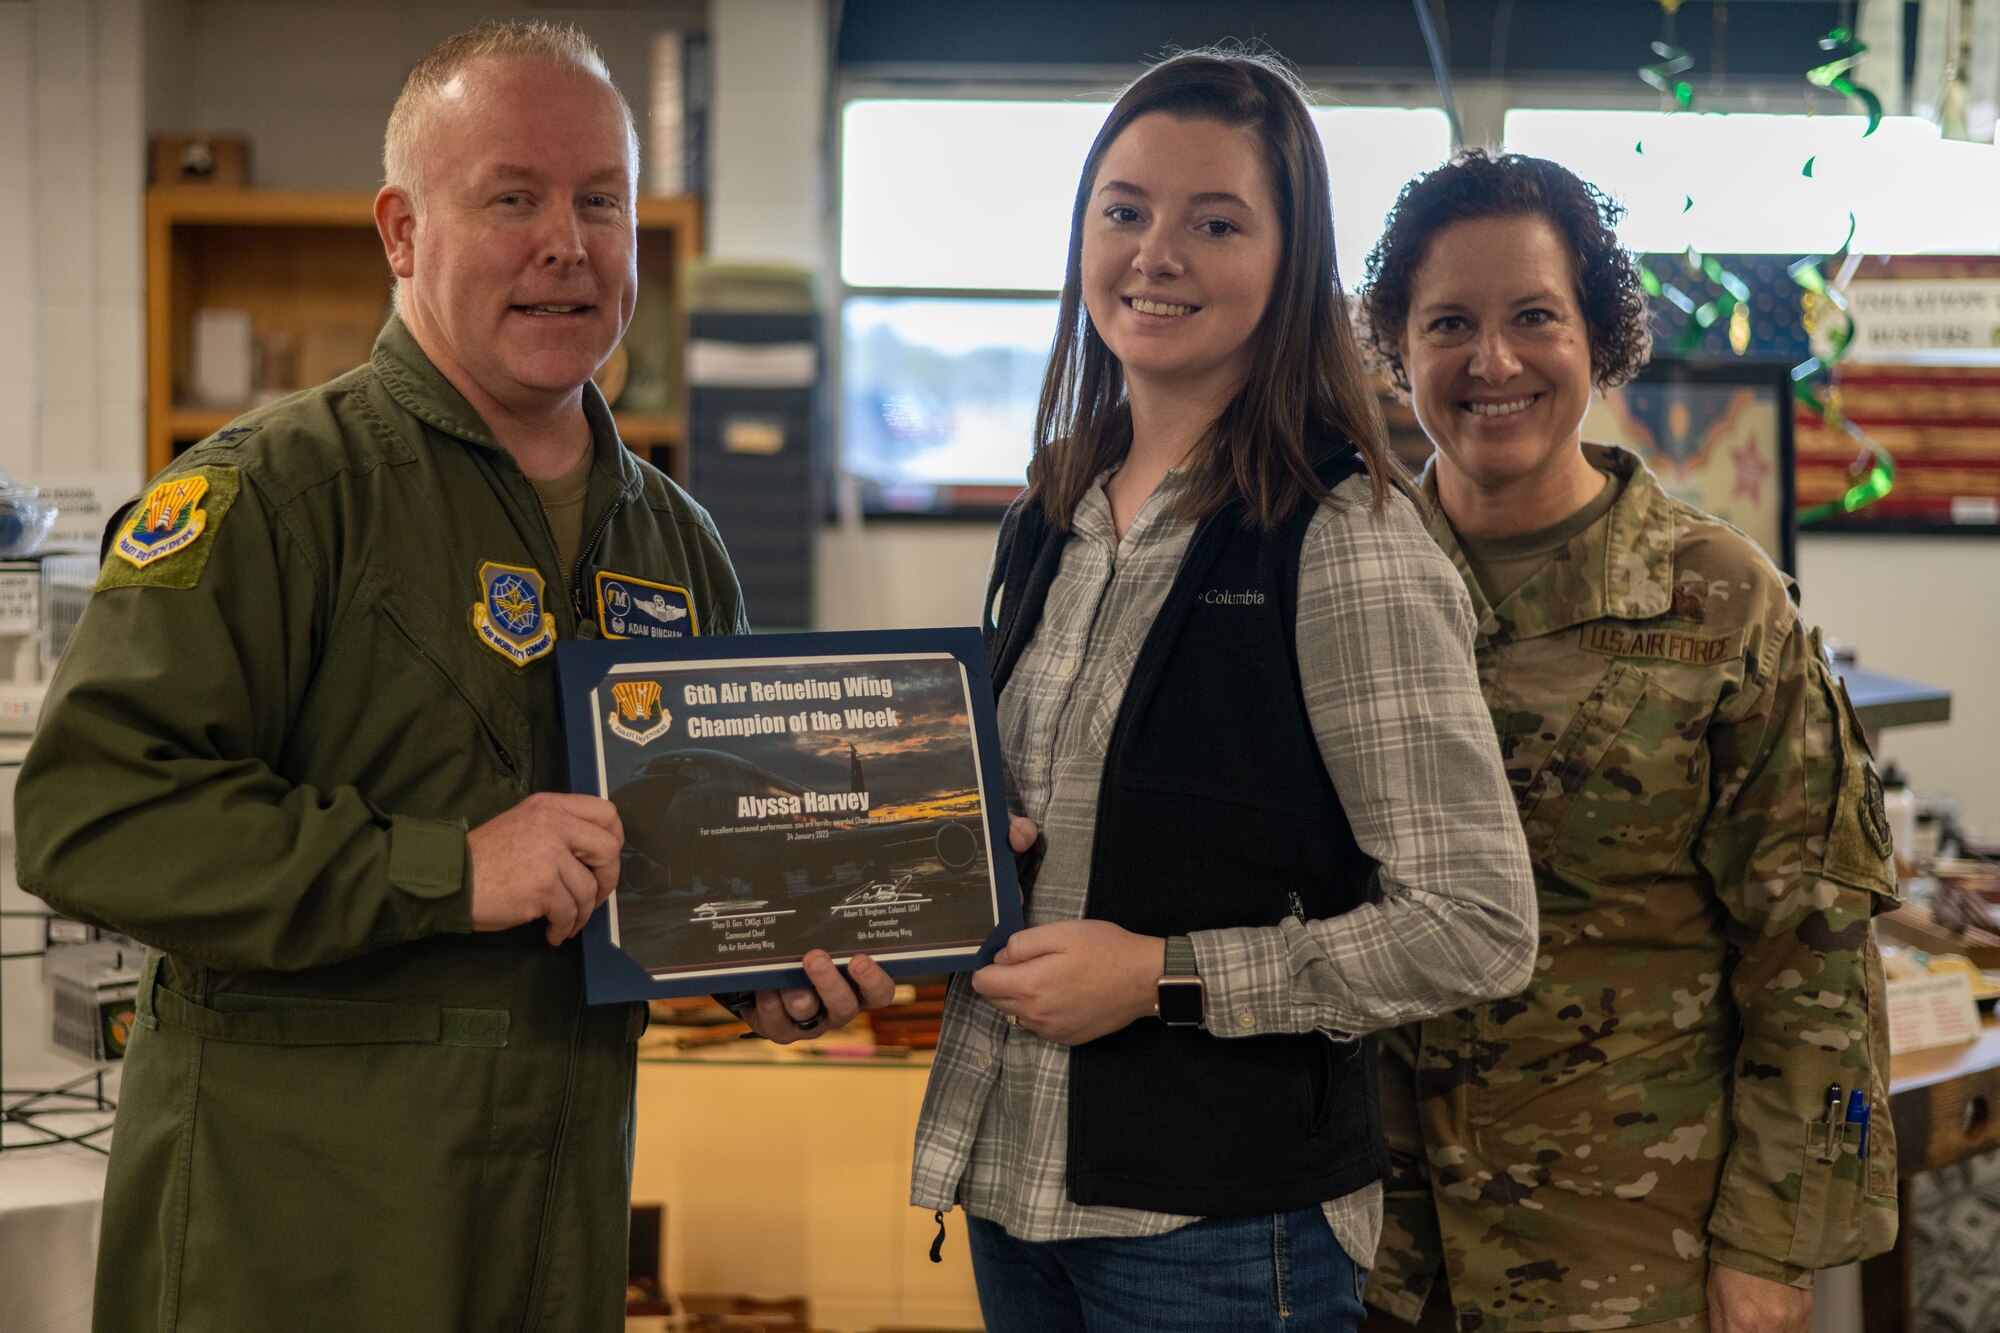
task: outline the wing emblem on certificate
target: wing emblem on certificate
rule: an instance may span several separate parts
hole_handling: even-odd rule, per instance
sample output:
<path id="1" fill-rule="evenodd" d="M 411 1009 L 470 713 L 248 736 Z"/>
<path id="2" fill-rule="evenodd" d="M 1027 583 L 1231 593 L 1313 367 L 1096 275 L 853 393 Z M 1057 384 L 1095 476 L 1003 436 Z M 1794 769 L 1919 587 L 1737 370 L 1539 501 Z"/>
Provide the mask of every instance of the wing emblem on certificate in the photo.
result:
<path id="1" fill-rule="evenodd" d="M 493 562 L 483 562 L 478 573 L 483 599 L 472 607 L 473 626 L 484 644 L 517 666 L 523 666 L 549 653 L 557 639 L 554 620 L 546 608 L 543 576 L 536 570 Z"/>
<path id="2" fill-rule="evenodd" d="M 646 745 L 666 732 L 672 725 L 674 715 L 661 704 L 661 683 L 653 680 L 626 680 L 612 683 L 610 688 L 616 707 L 607 715 L 606 723 L 614 735 L 637 745 Z"/>
<path id="3" fill-rule="evenodd" d="M 613 801 L 625 830 L 618 887 L 584 932 L 587 991 L 592 1003 L 804 983 L 803 954 L 824 947 L 839 964 L 865 952 L 897 975 L 930 974 L 981 966 L 1020 924 L 1019 893 L 1008 843 L 992 692 L 980 636 L 969 629 L 567 642 L 556 650 L 573 789 Z M 600 581 L 600 608 L 616 615 L 613 589 Z"/>

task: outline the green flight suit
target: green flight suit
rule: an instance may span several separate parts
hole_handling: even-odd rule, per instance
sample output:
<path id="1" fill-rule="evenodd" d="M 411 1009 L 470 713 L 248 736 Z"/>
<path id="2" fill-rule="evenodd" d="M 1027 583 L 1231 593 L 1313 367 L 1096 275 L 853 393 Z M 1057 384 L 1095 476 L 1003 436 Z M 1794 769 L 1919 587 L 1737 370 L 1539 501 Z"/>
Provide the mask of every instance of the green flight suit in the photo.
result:
<path id="1" fill-rule="evenodd" d="M 472 934 L 466 831 L 535 792 L 568 789 L 549 638 L 599 637 L 593 575 L 601 570 L 684 591 L 695 630 L 745 632 L 737 580 L 709 517 L 681 489 L 626 451 L 595 388 L 583 395 L 596 446 L 579 567 L 564 574 L 533 487 L 399 321 L 390 321 L 366 367 L 243 417 L 175 462 L 140 504 L 114 520 L 100 582 L 56 675 L 17 792 L 19 881 L 62 912 L 126 932 L 150 946 L 111 1159 L 101 1239 L 95 1327 L 107 1333 L 594 1331 L 621 1327 L 635 1046 L 644 1007 L 584 1005 L 578 946 L 550 947 L 540 926 Z M 496 616 L 525 632 L 493 637 Z"/>
<path id="2" fill-rule="evenodd" d="M 1585 445 L 1595 466 L 1625 482 L 1613 507 L 1496 606 L 1486 599 L 1441 511 L 1431 529 L 1465 576 L 1479 623 L 1475 660 L 1534 861 L 1541 936 L 1535 975 L 1523 994 L 1383 1034 L 1383 1113 L 1394 1165 L 1368 1300 L 1413 1321 L 1442 1272 L 1460 1328 L 1502 1333 L 1646 1326 L 1705 1328 L 1705 1279 L 1711 1261 L 1785 1283 L 1887 1249 L 1896 1233 L 1896 1184 L 1883 980 L 1869 919 L 1897 894 L 1880 783 L 1845 695 L 1769 560 L 1730 525 L 1672 498 L 1631 452 Z M 1839 1123 L 1853 1088 L 1873 1100 L 1865 1158 L 1859 1125 Z M 1844 1102 L 1829 1125 L 1826 1094 L 1837 1083 Z"/>

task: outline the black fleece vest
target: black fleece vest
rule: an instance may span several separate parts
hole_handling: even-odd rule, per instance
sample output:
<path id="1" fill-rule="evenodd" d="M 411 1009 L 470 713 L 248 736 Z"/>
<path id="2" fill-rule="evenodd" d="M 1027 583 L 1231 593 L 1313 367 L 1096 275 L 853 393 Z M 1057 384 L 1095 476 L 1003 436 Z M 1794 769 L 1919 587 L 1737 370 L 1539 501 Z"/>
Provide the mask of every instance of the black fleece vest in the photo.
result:
<path id="1" fill-rule="evenodd" d="M 1295 650 L 1297 576 L 1305 532 L 1318 506 L 1308 498 L 1270 533 L 1248 526 L 1236 504 L 1201 523 L 1139 655 L 1110 739 L 1101 787 L 1085 915 L 1156 936 L 1338 916 L 1369 900 L 1375 863 L 1358 846 L 1320 755 L 1302 695 Z M 1389 1173 L 1378 1123 L 1374 1041 L 1337 1043 L 1318 1033 L 1235 1036 L 1238 1014 L 1218 1011 L 1212 998 L 1205 1029 L 1171 1029 L 1149 1017 L 1070 1052 L 1067 1188 L 1072 1202 L 1207 1216 L 1289 1211 L 1341 1196 Z M 1038 508 L 1018 504 L 1004 522 L 986 605 L 996 610 L 986 634 L 997 692 L 1034 635 L 1067 538 Z M 1352 448 L 1344 445 L 1322 463 L 1318 475 L 1330 487 L 1362 467 Z"/>

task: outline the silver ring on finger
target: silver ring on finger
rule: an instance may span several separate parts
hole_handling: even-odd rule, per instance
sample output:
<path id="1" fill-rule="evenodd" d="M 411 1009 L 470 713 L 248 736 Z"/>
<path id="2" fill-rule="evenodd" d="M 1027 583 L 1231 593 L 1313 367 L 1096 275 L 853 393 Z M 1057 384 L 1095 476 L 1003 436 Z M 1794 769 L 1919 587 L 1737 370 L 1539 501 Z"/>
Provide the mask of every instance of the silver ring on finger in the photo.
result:
<path id="1" fill-rule="evenodd" d="M 801 1031 L 814 1031 L 823 1025 L 829 1016 L 823 1004 L 814 1014 L 803 1020 L 794 1019 L 794 1026 Z"/>

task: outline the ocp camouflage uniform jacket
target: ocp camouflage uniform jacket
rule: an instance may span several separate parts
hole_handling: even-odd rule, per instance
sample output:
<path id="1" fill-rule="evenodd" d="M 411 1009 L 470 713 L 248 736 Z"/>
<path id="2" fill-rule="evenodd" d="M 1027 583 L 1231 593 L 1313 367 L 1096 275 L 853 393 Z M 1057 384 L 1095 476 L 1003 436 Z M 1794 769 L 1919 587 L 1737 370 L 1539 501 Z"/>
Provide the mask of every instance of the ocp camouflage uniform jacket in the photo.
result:
<path id="1" fill-rule="evenodd" d="M 1460 1329 L 1491 1333 L 1624 1327 L 1682 1319 L 1699 1328 L 1710 1261 L 1802 1286 L 1812 1270 L 1884 1251 L 1895 1236 L 1895 1176 L 1881 967 L 1868 922 L 1896 893 L 1879 783 L 1843 691 L 1791 601 L 1789 581 L 1736 529 L 1668 496 L 1641 462 L 1626 451 L 1588 446 L 1594 464 L 1627 480 L 1612 510 L 1497 607 L 1487 604 L 1441 512 L 1432 531 L 1466 577 L 1478 619 L 1477 664 L 1534 860 L 1542 927 L 1536 973 L 1526 993 L 1386 1034 L 1384 1119 L 1396 1165 L 1369 1300 L 1413 1321 L 1443 1264 Z M 1863 1163 L 1858 1126 L 1827 1127 L 1825 1106 L 1830 1086 L 1866 1089 L 1874 1112 Z"/>

